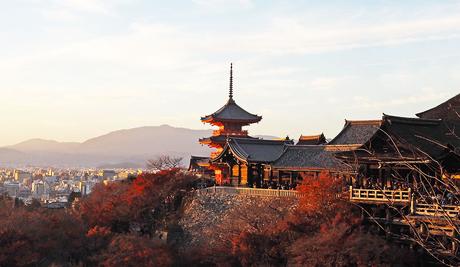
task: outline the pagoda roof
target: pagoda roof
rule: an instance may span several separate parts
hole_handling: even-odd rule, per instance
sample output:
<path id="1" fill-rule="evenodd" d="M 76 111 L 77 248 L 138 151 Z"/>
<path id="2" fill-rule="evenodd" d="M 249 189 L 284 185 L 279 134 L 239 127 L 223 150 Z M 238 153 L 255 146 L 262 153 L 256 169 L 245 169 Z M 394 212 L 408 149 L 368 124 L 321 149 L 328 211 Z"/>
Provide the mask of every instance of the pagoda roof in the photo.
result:
<path id="1" fill-rule="evenodd" d="M 236 104 L 235 100 L 233 98 L 233 65 L 231 62 L 230 69 L 229 99 L 225 105 L 215 112 L 209 115 L 202 117 L 201 120 L 203 122 L 207 122 L 212 124 L 216 122 L 238 122 L 243 124 L 247 124 L 259 122 L 263 117 L 248 112 Z"/>
<path id="2" fill-rule="evenodd" d="M 442 103 L 437 106 L 425 111 L 416 114 L 417 117 L 425 119 L 436 119 L 453 120 L 460 121 L 460 94 L 457 95 Z"/>
<path id="3" fill-rule="evenodd" d="M 296 145 L 319 145 L 327 143 L 326 139 L 323 133 L 322 133 L 318 135 L 309 135 L 311 136 L 302 135 L 300 136 L 298 141 Z"/>
<path id="4" fill-rule="evenodd" d="M 204 143 L 225 143 L 229 137 L 230 136 L 219 135 L 217 136 L 212 136 L 199 139 L 199 142 Z M 252 139 L 257 139 L 259 138 L 248 136 L 244 136 L 246 137 L 239 137 L 237 138 Z"/>
<path id="5" fill-rule="evenodd" d="M 212 121 L 218 122 L 233 121 L 237 122 L 252 123 L 259 122 L 262 118 L 262 116 L 255 115 L 248 112 L 242 108 L 235 102 L 233 98 L 229 98 L 229 99 L 225 105 L 215 112 L 209 115 L 202 117 L 200 121 L 207 122 L 214 122 Z"/>
<path id="6" fill-rule="evenodd" d="M 331 140 L 328 144 L 333 145 L 354 145 L 363 144 L 367 142 L 376 132 L 380 127 L 382 120 L 345 120 L 345 124 L 343 128 L 339 134 L 335 138 Z"/>
<path id="7" fill-rule="evenodd" d="M 293 140 L 272 140 L 258 139 L 236 138 L 229 138 L 224 148 L 220 154 L 215 158 L 211 161 L 217 161 L 221 159 L 225 154 L 230 153 L 234 155 L 238 159 L 244 162 L 261 163 L 270 163 L 276 160 L 283 152 L 287 144 L 293 144 Z"/>
<path id="8" fill-rule="evenodd" d="M 338 159 L 335 156 L 336 151 L 329 149 L 327 145 L 288 145 L 283 153 L 272 165 L 273 168 L 295 170 L 325 170 L 346 171 L 350 171 L 351 167 Z"/>

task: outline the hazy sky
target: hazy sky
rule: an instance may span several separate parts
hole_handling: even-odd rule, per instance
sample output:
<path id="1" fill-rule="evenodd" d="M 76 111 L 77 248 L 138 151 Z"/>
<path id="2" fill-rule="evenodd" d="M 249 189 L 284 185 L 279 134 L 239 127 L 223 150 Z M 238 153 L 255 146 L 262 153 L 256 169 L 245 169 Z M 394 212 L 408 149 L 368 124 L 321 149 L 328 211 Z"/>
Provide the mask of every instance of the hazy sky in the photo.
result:
<path id="1" fill-rule="evenodd" d="M 66 141 L 79 141 L 115 130 L 140 126 L 165 124 L 200 129 L 210 128 L 199 121 L 199 117 L 214 112 L 227 101 L 229 63 L 234 61 L 236 102 L 249 111 L 264 116 L 260 123 L 249 128 L 250 133 L 297 137 L 301 134 L 315 134 L 323 131 L 327 137 L 334 137 L 342 127 L 345 119 L 378 119 L 384 113 L 395 115 L 409 116 L 438 104 L 460 92 L 460 1 L 330 1 L 206 0 L 178 1 L 124 0 L 0 0 L 0 146 L 36 137 Z"/>

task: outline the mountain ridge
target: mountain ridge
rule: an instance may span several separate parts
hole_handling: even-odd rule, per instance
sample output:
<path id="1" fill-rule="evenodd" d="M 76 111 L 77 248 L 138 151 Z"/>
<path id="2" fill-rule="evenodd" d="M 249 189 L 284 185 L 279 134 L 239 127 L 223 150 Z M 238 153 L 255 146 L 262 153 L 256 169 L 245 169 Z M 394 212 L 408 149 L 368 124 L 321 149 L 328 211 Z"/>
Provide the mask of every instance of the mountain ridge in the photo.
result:
<path id="1" fill-rule="evenodd" d="M 42 138 L 33 138 L 8 146 L 0 147 L 0 166 L 7 167 L 32 166 L 79 167 L 118 166 L 145 166 L 145 161 L 158 155 L 165 154 L 183 157 L 185 166 L 191 154 L 205 156 L 210 155 L 211 149 L 198 143 L 198 139 L 212 134 L 212 130 L 201 130 L 177 127 L 164 124 L 159 126 L 144 126 L 127 129 L 122 129 L 114 131 L 79 142 L 63 142 Z M 266 138 L 277 138 L 270 136 L 259 136 Z"/>

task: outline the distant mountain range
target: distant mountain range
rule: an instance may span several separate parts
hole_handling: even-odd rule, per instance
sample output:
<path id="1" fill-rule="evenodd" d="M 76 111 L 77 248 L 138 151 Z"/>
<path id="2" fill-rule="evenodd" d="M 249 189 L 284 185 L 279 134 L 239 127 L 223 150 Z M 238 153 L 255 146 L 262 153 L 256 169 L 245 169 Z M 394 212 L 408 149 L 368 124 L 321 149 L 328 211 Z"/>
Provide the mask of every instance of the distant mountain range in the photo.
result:
<path id="1" fill-rule="evenodd" d="M 58 142 L 53 140 L 37 139 L 32 139 L 10 146 L 0 148 L 0 166 L 7 167 L 34 166 L 77 167 L 97 167 L 110 169 L 127 167 L 134 168 L 144 167 L 146 160 L 165 154 L 184 157 L 184 164 L 186 164 L 190 155 L 209 155 L 211 150 L 207 147 L 199 144 L 197 139 L 212 135 L 212 130 L 196 130 L 163 125 L 159 126 L 150 126 L 116 131 L 97 137 L 93 138 L 81 143 L 75 142 Z M 272 136 L 257 136 L 266 139 L 277 138 Z"/>

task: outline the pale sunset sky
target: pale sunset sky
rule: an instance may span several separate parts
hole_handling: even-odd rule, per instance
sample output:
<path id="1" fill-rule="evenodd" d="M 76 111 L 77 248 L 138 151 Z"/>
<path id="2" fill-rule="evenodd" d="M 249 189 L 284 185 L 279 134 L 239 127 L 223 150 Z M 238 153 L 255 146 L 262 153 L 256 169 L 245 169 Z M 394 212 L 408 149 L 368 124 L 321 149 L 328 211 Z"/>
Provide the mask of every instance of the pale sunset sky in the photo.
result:
<path id="1" fill-rule="evenodd" d="M 261 123 L 247 128 L 251 134 L 266 134 L 296 138 L 301 134 L 325 133 L 328 138 L 334 137 L 344 125 L 344 119 L 379 119 L 383 113 L 408 117 L 438 104 L 460 92 L 460 1 L 350 1 L 193 0 L 187 1 L 120 0 L 0 0 L 0 146 L 12 144 L 32 138 L 42 138 L 63 141 L 80 141 L 119 129 L 165 124 L 196 129 L 210 129 L 199 121 L 200 117 L 214 112 L 227 101 L 229 68 L 230 62 L 234 63 L 235 101 L 246 110 L 263 116 Z"/>

